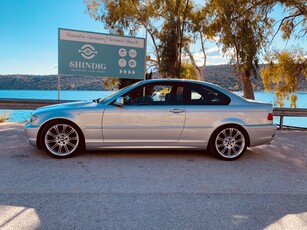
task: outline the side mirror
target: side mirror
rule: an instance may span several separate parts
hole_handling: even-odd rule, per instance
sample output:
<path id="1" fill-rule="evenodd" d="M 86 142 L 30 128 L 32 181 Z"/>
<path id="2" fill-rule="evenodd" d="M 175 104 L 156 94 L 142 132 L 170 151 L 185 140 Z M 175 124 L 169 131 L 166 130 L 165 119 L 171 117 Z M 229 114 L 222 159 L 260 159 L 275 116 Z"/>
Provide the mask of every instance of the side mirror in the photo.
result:
<path id="1" fill-rule="evenodd" d="M 124 98 L 122 97 L 118 97 L 114 103 L 113 102 L 114 105 L 122 107 L 124 104 Z"/>

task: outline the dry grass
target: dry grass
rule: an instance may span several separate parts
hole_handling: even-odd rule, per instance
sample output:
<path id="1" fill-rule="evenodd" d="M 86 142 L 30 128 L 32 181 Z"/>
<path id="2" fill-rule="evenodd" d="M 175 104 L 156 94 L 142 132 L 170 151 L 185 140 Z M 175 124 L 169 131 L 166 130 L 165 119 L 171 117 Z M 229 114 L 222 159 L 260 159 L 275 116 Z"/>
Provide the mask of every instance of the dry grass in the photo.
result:
<path id="1" fill-rule="evenodd" d="M 4 122 L 9 119 L 5 117 L 0 117 L 0 123 L 3 122 Z"/>
<path id="2" fill-rule="evenodd" d="M 0 114 L 0 123 L 7 121 L 9 118 L 10 113 L 5 113 L 3 114 L 4 113 Z"/>

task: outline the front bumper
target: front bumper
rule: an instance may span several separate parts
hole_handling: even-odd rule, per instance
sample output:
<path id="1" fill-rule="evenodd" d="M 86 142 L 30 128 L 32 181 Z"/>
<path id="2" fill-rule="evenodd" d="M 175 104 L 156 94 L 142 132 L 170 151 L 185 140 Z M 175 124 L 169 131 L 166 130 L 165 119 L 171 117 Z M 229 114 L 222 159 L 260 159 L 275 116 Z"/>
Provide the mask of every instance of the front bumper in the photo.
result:
<path id="1" fill-rule="evenodd" d="M 27 140 L 28 143 L 34 146 L 37 146 L 36 142 L 38 133 L 39 131 L 40 126 L 31 125 L 30 123 L 26 123 L 24 128 Z"/>

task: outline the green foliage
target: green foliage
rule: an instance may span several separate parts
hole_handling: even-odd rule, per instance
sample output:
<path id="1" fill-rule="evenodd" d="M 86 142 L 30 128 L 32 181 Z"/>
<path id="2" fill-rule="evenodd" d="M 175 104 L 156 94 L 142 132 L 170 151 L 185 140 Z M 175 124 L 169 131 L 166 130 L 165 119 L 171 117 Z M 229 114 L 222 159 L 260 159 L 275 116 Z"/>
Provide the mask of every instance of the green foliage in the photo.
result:
<path id="1" fill-rule="evenodd" d="M 276 102 L 280 107 L 284 107 L 284 99 L 290 99 L 290 107 L 296 107 L 296 103 L 297 97 L 295 93 L 297 89 L 298 82 L 301 75 L 307 77 L 307 60 L 302 50 L 293 50 L 291 51 L 275 52 L 270 54 L 265 58 L 268 63 L 265 67 L 261 69 L 261 78 L 262 76 L 264 86 L 266 91 L 273 91 L 276 96 Z"/>
<path id="2" fill-rule="evenodd" d="M 290 99 L 291 103 L 290 107 L 296 107 L 296 102 L 297 98 L 295 92 L 297 89 L 300 77 L 306 78 L 306 55 L 304 58 L 304 49 L 299 50 L 295 49 L 294 50 L 284 51 L 277 51 L 269 52 L 266 56 L 266 60 L 269 64 L 261 71 L 261 76 L 266 90 L 273 90 L 276 96 L 276 103 L 283 108 L 285 99 Z M 282 6 L 284 9 L 284 16 L 279 22 L 279 26 L 272 39 L 277 35 L 279 31 L 282 31 L 282 39 L 287 40 L 294 36 L 296 41 L 301 38 L 306 40 L 307 28 L 307 2 L 302 0 L 279 0 L 275 1 L 271 0 L 257 0 L 254 4 L 260 5 L 265 15 L 273 11 L 276 5 Z"/>
<path id="3" fill-rule="evenodd" d="M 307 31 L 307 1 L 303 0 L 258 0 L 254 2 L 254 5 L 261 6 L 265 15 L 275 10 L 274 9 L 275 6 L 282 6 L 284 10 L 284 17 L 278 22 L 279 24 L 278 30 L 276 32 L 282 31 L 282 39 L 290 39 L 292 35 L 298 38 L 302 38 L 306 37 Z"/>
<path id="4" fill-rule="evenodd" d="M 195 69 L 192 64 L 189 63 L 185 61 L 183 61 L 181 67 L 181 78 L 185 79 L 189 79 L 198 80 L 200 79 L 197 79 L 197 75 Z"/>
<path id="5" fill-rule="evenodd" d="M 116 34 L 135 36 L 141 28 L 145 28 L 151 39 L 154 47 L 154 58 L 147 58 L 148 62 L 155 65 L 155 66 L 163 77 L 179 78 L 180 76 L 182 50 L 192 41 L 191 37 L 195 34 L 196 23 L 199 23 L 194 15 L 195 14 L 194 5 L 192 0 L 104 0 L 83 0 L 87 8 L 87 13 L 96 20 L 100 21 L 104 24 L 105 28 Z"/>
<path id="6" fill-rule="evenodd" d="M 267 48 L 269 36 L 273 34 L 273 20 L 270 13 L 282 6 L 284 10 L 284 18 L 276 23 L 279 27 L 274 36 L 281 30 L 283 39 L 289 39 L 294 33 L 297 38 L 307 36 L 307 2 L 302 0 L 207 0 L 205 7 L 197 8 L 195 2 L 191 0 L 84 0 L 89 15 L 96 20 L 101 21 L 110 32 L 122 35 L 135 36 L 141 28 L 145 28 L 151 39 L 154 49 L 154 57 L 147 56 L 148 66 L 155 67 L 163 77 L 176 77 L 191 78 L 196 75 L 199 79 L 203 79 L 203 73 L 206 60 L 204 45 L 204 39 L 208 38 L 217 41 L 222 47 L 223 52 L 228 54 L 238 73 L 241 84 L 235 83 L 228 87 L 235 90 L 242 87 L 246 98 L 253 98 L 253 87 L 258 90 L 262 88 L 251 76 L 258 77 L 258 57 L 261 51 Z M 199 39 L 204 57 L 204 65 L 198 68 L 189 49 L 191 43 L 195 43 Z M 181 61 L 182 48 L 188 55 L 194 70 L 194 74 L 190 65 Z M 279 99 L 287 95 L 285 90 L 280 86 Z M 300 26 L 301 30 L 295 30 Z"/>
<path id="7" fill-rule="evenodd" d="M 208 28 L 208 36 L 212 37 L 218 37 L 218 41 L 222 46 L 222 50 L 230 55 L 231 63 L 235 65 L 240 77 L 243 87 L 244 93 L 244 97 L 252 99 L 254 98 L 253 90 L 250 79 L 252 75 L 257 76 L 258 56 L 259 52 L 266 44 L 267 35 L 272 31 L 270 31 L 272 20 L 269 19 L 262 14 L 261 8 L 251 5 L 251 1 L 247 0 L 209 0 L 206 6 L 207 8 L 207 13 L 210 18 L 210 25 Z"/>
<path id="8" fill-rule="evenodd" d="M 161 75 L 165 77 L 171 77 L 175 78 L 179 76 L 178 72 L 180 63 L 179 62 L 179 49 L 178 45 L 179 37 L 178 31 L 177 24 L 173 18 L 173 16 L 171 20 L 163 25 L 163 29 L 159 35 L 160 43 L 158 46 L 160 55 L 160 64 L 158 68 Z"/>
<path id="9" fill-rule="evenodd" d="M 131 36 L 135 36 L 136 31 L 139 29 L 142 23 L 142 20 L 146 20 L 146 18 L 142 18 L 141 19 L 142 15 L 138 15 L 137 10 L 135 6 L 140 4 L 140 1 L 112 0 L 85 0 L 83 1 L 87 8 L 87 13 L 94 19 L 98 21 L 102 21 L 105 25 L 111 32 L 119 35 L 123 35 L 127 33 Z"/>
<path id="10" fill-rule="evenodd" d="M 209 36 L 218 36 L 218 41 L 222 46 L 223 52 L 229 51 L 232 61 L 240 66 L 247 65 L 247 68 L 252 69 L 254 68 L 254 63 L 259 51 L 265 44 L 267 35 L 268 35 L 271 24 L 271 20 L 266 19 L 258 8 L 250 8 L 250 4 L 248 0 L 240 0 L 236 1 L 230 0 L 212 0 L 207 3 L 209 15 L 212 19 L 209 27 L 210 31 Z"/>
<path id="11" fill-rule="evenodd" d="M 118 79 L 116 78 L 110 77 L 106 77 L 103 82 L 103 87 L 108 90 L 110 90 L 117 87 L 118 85 Z"/>

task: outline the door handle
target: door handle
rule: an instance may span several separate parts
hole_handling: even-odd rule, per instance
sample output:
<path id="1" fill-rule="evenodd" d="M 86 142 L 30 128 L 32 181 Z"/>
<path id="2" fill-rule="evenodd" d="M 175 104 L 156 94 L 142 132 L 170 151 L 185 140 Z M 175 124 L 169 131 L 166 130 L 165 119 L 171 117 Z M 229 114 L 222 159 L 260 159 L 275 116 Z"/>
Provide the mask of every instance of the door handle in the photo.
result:
<path id="1" fill-rule="evenodd" d="M 176 114 L 182 113 L 185 111 L 182 109 L 173 109 L 169 111 Z"/>

